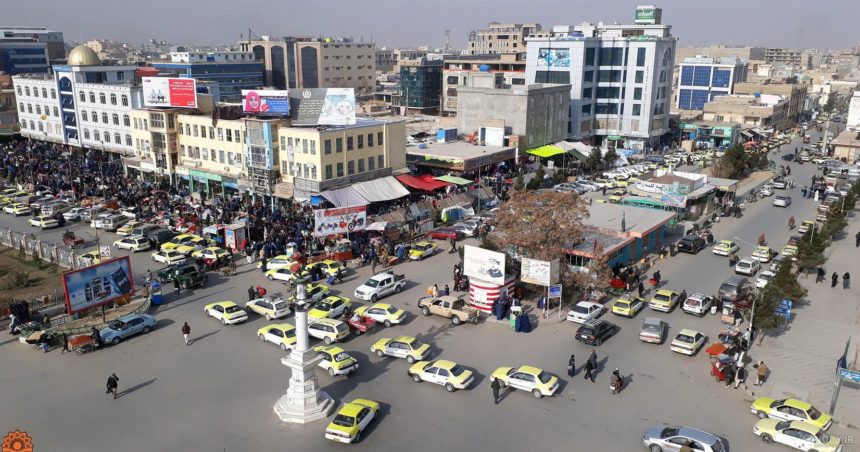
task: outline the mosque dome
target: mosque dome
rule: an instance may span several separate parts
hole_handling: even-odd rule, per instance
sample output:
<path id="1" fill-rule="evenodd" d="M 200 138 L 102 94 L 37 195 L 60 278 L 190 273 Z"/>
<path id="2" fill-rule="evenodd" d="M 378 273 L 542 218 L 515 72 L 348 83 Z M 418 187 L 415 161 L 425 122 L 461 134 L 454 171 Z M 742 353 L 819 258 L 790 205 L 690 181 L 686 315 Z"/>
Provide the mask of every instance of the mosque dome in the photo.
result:
<path id="1" fill-rule="evenodd" d="M 72 66 L 96 66 L 101 65 L 101 61 L 95 52 L 90 48 L 84 45 L 80 45 L 71 50 L 67 59 L 68 64 Z"/>

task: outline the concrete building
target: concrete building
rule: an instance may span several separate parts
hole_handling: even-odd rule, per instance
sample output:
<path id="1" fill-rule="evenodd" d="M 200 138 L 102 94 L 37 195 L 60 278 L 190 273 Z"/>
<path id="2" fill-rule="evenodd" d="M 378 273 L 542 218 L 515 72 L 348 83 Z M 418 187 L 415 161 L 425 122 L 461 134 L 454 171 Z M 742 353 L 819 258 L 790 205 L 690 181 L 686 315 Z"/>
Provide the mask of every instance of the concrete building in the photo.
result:
<path id="1" fill-rule="evenodd" d="M 833 157 L 839 159 L 844 159 L 849 163 L 857 161 L 860 157 L 860 131 L 852 130 L 845 130 L 838 135 L 832 142 L 833 150 Z"/>
<path id="2" fill-rule="evenodd" d="M 730 123 L 737 123 L 745 127 L 754 127 L 783 129 L 789 126 L 791 122 L 788 118 L 788 104 L 782 96 L 769 94 L 755 95 L 747 95 L 735 94 L 716 97 L 713 101 L 706 103 L 704 107 L 703 120 L 708 121 Z"/>
<path id="3" fill-rule="evenodd" d="M 458 131 L 463 134 L 479 132 L 479 138 L 484 134 L 484 142 L 488 141 L 485 134 L 479 131 L 486 126 L 503 127 L 504 136 L 517 135 L 520 150 L 531 149 L 565 140 L 567 136 L 567 129 L 570 98 L 570 85 L 535 84 L 503 89 L 468 87 L 460 87 L 458 91 L 459 98 L 457 111 Z M 497 145 L 503 144 L 502 140 L 497 139 Z M 494 74 L 485 74 L 490 78 Z"/>
<path id="4" fill-rule="evenodd" d="M 212 114 L 196 113 L 182 113 L 177 116 L 178 165 L 176 171 L 181 184 L 188 183 L 189 191 L 193 193 L 206 193 L 207 197 L 214 195 L 230 195 L 238 192 L 240 181 L 247 179 L 248 171 L 245 164 L 245 119 L 239 116 L 234 119 L 226 119 L 220 113 L 218 121 L 213 121 Z"/>
<path id="5" fill-rule="evenodd" d="M 860 91 L 855 91 L 852 96 L 849 103 L 849 107 L 848 114 L 846 120 L 846 128 L 853 130 L 860 130 Z"/>
<path id="6" fill-rule="evenodd" d="M 249 52 L 230 50 L 225 50 L 221 51 L 178 51 L 170 52 L 169 56 L 172 63 L 185 63 L 238 62 L 251 62 L 255 61 L 255 57 L 253 53 Z"/>
<path id="7" fill-rule="evenodd" d="M 802 62 L 802 51 L 797 49 L 775 48 L 763 48 L 764 54 L 762 59 L 769 63 L 785 64 L 789 64 L 797 66 L 801 66 Z"/>
<path id="8" fill-rule="evenodd" d="M 20 127 L 18 119 L 15 92 L 13 82 L 11 76 L 7 74 L 0 73 L 0 137 L 9 136 L 18 132 Z"/>
<path id="9" fill-rule="evenodd" d="M 253 53 L 257 61 L 263 62 L 265 85 L 281 89 L 343 87 L 353 87 L 358 96 L 373 93 L 375 76 L 376 46 L 372 43 L 360 43 L 347 39 L 340 40 L 312 38 L 286 37 L 279 40 L 272 40 L 265 35 L 262 39 L 243 41 L 239 43 L 240 50 Z"/>
<path id="10" fill-rule="evenodd" d="M 694 57 L 701 55 L 707 55 L 714 59 L 727 58 L 738 58 L 745 62 L 749 62 L 753 60 L 762 60 L 764 57 L 764 49 L 759 47 L 740 46 L 711 45 L 713 46 L 692 46 L 678 47 L 676 52 L 675 63 L 677 65 L 683 62 L 685 58 Z"/>
<path id="11" fill-rule="evenodd" d="M 705 56 L 685 57 L 679 69 L 678 95 L 676 105 L 677 109 L 688 110 L 703 110 L 704 104 L 721 95 L 733 94 L 735 84 L 746 81 L 747 75 L 747 64 L 736 57 L 713 58 Z"/>
<path id="12" fill-rule="evenodd" d="M 446 57 L 443 63 L 443 112 L 447 114 L 453 114 L 457 112 L 458 99 L 457 92 L 459 87 L 475 87 L 505 89 L 520 85 L 525 85 L 526 52 L 485 55 L 462 55 Z M 499 82 L 489 86 L 485 85 L 487 73 L 501 76 Z"/>
<path id="13" fill-rule="evenodd" d="M 178 163 L 177 117 L 180 113 L 188 110 L 176 108 L 155 108 L 143 107 L 132 111 L 130 115 L 132 122 L 132 133 L 134 156 L 122 159 L 127 172 L 131 176 L 139 175 L 146 179 L 168 178 L 174 180 Z"/>
<path id="14" fill-rule="evenodd" d="M 47 49 L 48 57 L 49 61 L 62 60 L 66 58 L 66 52 L 63 33 L 42 27 L 22 26 L 0 26 L 0 41 L 7 40 L 13 40 L 35 41 L 40 43 L 44 43 Z"/>
<path id="15" fill-rule="evenodd" d="M 92 49 L 101 60 L 117 60 L 126 59 L 132 47 L 127 43 L 109 40 L 96 39 L 88 41 L 83 44 L 91 49 Z"/>
<path id="16" fill-rule="evenodd" d="M 735 84 L 735 93 L 752 95 L 759 94 L 765 94 L 778 95 L 783 97 L 787 104 L 785 116 L 786 121 L 785 128 L 800 120 L 801 115 L 804 111 L 804 107 L 806 95 L 806 86 L 802 84 L 778 83 L 774 83 L 769 80 L 761 82 L 744 82 Z"/>
<path id="17" fill-rule="evenodd" d="M 740 125 L 736 123 L 705 121 L 692 121 L 688 122 L 683 122 L 680 127 L 681 131 L 682 140 L 689 140 L 690 146 L 688 150 L 692 150 L 702 147 L 709 149 L 723 147 L 730 148 L 739 142 L 741 129 Z M 684 147 L 683 141 L 681 146 Z"/>
<path id="18" fill-rule="evenodd" d="M 12 75 L 35 73 L 46 73 L 49 69 L 49 43 L 38 40 L 39 33 L 30 34 L 22 32 L 18 27 L 0 27 L 0 72 Z M 63 35 L 60 33 L 60 41 Z M 54 32 L 46 32 L 49 34 Z"/>
<path id="19" fill-rule="evenodd" d="M 400 94 L 392 98 L 394 106 L 403 106 L 409 109 L 427 113 L 439 111 L 442 95 L 442 82 L 443 60 L 430 60 L 425 57 L 418 60 L 405 60 L 400 62 Z"/>
<path id="20" fill-rule="evenodd" d="M 431 58 L 426 50 L 410 49 L 395 49 L 392 53 L 393 65 L 392 71 L 399 73 L 400 71 L 400 64 L 404 61 L 416 61 L 425 58 L 432 60 L 440 60 L 443 58 Z M 380 70 L 378 66 L 376 70 Z"/>
<path id="21" fill-rule="evenodd" d="M 672 74 L 676 39 L 670 34 L 671 26 L 658 24 L 638 25 L 612 25 L 588 23 L 574 27 L 562 26 L 553 27 L 552 31 L 528 38 L 526 83 L 559 83 L 571 85 L 571 107 L 568 138 L 607 148 L 643 149 L 659 146 L 663 137 L 669 130 L 669 118 L 672 87 Z"/>
<path id="22" fill-rule="evenodd" d="M 541 30 L 541 25 L 536 23 L 518 24 L 502 24 L 495 22 L 491 22 L 485 30 L 474 30 L 470 32 L 466 51 L 472 55 L 500 54 L 505 53 L 519 53 L 523 52 L 526 46 L 525 38 Z"/>
<path id="23" fill-rule="evenodd" d="M 358 119 L 356 125 L 331 127 L 283 127 L 278 130 L 279 157 L 276 161 L 281 177 L 279 192 L 283 196 L 303 200 L 327 190 L 346 186 L 356 182 L 369 181 L 394 174 L 406 166 L 405 148 L 406 142 L 405 122 L 401 121 L 385 121 L 365 119 Z"/>
<path id="24" fill-rule="evenodd" d="M 86 46 L 78 46 L 69 53 L 67 65 L 53 65 L 53 74 L 38 74 L 13 77 L 16 93 L 20 90 L 18 108 L 22 135 L 31 138 L 125 154 L 132 152 L 132 144 L 130 112 L 142 105 L 142 93 L 135 66 L 103 66 L 95 53 Z"/>
<path id="25" fill-rule="evenodd" d="M 241 102 L 241 90 L 257 89 L 264 86 L 263 63 L 258 61 L 231 61 L 218 62 L 189 62 L 185 63 L 163 62 L 153 62 L 152 66 L 165 75 L 176 77 L 192 78 L 199 81 L 208 81 L 217 82 L 221 100 L 227 102 Z"/>

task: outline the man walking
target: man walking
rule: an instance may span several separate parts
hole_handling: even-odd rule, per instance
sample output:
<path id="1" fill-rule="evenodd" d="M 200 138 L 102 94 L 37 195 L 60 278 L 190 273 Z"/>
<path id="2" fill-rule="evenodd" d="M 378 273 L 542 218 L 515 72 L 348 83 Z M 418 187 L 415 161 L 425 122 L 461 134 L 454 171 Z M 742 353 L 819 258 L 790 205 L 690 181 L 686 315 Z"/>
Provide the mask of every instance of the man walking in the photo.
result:
<path id="1" fill-rule="evenodd" d="M 834 288 L 838 283 L 838 279 L 839 277 L 837 273 L 835 272 L 832 273 L 831 282 L 831 288 Z"/>
<path id="2" fill-rule="evenodd" d="M 584 378 L 591 381 L 592 383 L 596 382 L 594 377 L 593 372 L 596 368 L 595 360 L 589 358 L 584 368 L 585 372 Z"/>
<path id="3" fill-rule="evenodd" d="M 850 276 L 849 272 L 845 272 L 843 275 L 843 289 L 846 290 L 850 289 Z"/>
<path id="4" fill-rule="evenodd" d="M 860 231 L 858 231 L 855 235 L 855 247 L 856 247 L 860 248 Z"/>
<path id="5" fill-rule="evenodd" d="M 118 382 L 118 378 L 115 373 L 112 373 L 107 380 L 106 387 L 106 393 L 113 393 L 113 398 L 116 399 L 117 395 Z"/>
<path id="6" fill-rule="evenodd" d="M 252 286 L 250 286 L 247 292 L 248 294 L 248 301 L 252 301 L 256 296 L 256 291 L 254 287 Z"/>
<path id="7" fill-rule="evenodd" d="M 748 389 L 745 383 L 746 373 L 746 369 L 742 366 L 738 366 L 735 375 L 734 389 L 738 389 L 739 385 L 743 384 L 744 389 Z"/>
<path id="8" fill-rule="evenodd" d="M 179 279 L 178 281 L 178 278 L 173 280 L 174 288 L 174 294 L 177 295 L 181 294 L 181 289 Z"/>
<path id="9" fill-rule="evenodd" d="M 498 379 L 494 379 L 491 383 L 491 387 L 494 400 L 494 404 L 498 404 L 499 399 L 499 393 L 501 386 L 501 385 Z"/>
<path id="10" fill-rule="evenodd" d="M 575 364 L 575 355 L 571 354 L 568 365 L 568 376 L 573 377 L 575 376 L 576 367 Z"/>
<path id="11" fill-rule="evenodd" d="M 63 345 L 63 349 L 61 350 L 61 354 L 63 354 L 67 352 L 72 352 L 70 351 L 69 346 L 68 335 L 64 333 L 62 337 Z"/>
<path id="12" fill-rule="evenodd" d="M 819 266 L 817 270 L 816 283 L 818 283 L 824 280 L 826 276 L 826 272 L 825 272 L 824 268 Z"/>
<path id="13" fill-rule="evenodd" d="M 756 382 L 753 384 L 756 386 L 760 386 L 764 383 L 768 373 L 768 368 L 763 361 L 759 361 L 757 365 L 757 375 Z"/>
<path id="14" fill-rule="evenodd" d="M 189 336 L 191 331 L 188 322 L 184 322 L 183 326 L 182 326 L 181 330 L 186 346 L 190 345 L 189 344 Z"/>

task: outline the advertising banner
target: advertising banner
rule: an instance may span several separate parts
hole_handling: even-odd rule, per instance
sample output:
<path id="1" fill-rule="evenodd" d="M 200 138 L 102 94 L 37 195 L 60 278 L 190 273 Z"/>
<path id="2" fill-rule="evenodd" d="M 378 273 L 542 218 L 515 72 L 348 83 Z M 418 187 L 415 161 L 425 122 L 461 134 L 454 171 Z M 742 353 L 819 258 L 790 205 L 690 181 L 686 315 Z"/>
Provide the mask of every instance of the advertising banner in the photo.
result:
<path id="1" fill-rule="evenodd" d="M 544 68 L 569 68 L 571 63 L 570 52 L 568 49 L 539 48 L 538 55 L 537 66 Z"/>
<path id="2" fill-rule="evenodd" d="M 548 261 L 544 261 L 527 258 L 522 258 L 521 265 L 521 275 L 520 280 L 523 282 L 545 286 L 549 286 L 558 282 L 559 276 L 559 260 Z"/>
<path id="3" fill-rule="evenodd" d="M 189 78 L 153 77 L 142 77 L 142 85 L 144 101 L 144 105 L 148 107 L 170 107 L 197 108 L 196 93 L 196 80 Z"/>
<path id="4" fill-rule="evenodd" d="M 107 303 L 119 298 L 129 296 L 133 293 L 133 276 L 131 271 L 130 258 L 126 256 L 62 274 L 63 283 L 68 314 L 72 314 Z"/>
<path id="5" fill-rule="evenodd" d="M 290 113 L 290 102 L 288 90 L 242 90 L 243 107 L 243 111 L 247 113 L 257 113 L 263 115 L 275 115 L 288 116 Z"/>
<path id="6" fill-rule="evenodd" d="M 292 117 L 292 125 L 303 125 L 307 126 L 318 125 L 352 125 L 356 124 L 355 107 L 355 97 L 353 88 L 310 88 L 306 89 L 290 91 L 293 112 Z"/>
<path id="7" fill-rule="evenodd" d="M 315 225 L 314 232 L 314 236 L 321 237 L 364 230 L 366 226 L 366 206 L 352 206 L 340 208 L 314 210 Z"/>
<path id="8" fill-rule="evenodd" d="M 505 279 L 505 254 L 487 250 L 474 246 L 466 245 L 464 248 L 464 274 L 469 277 L 482 281 L 494 283 L 500 285 L 504 285 Z"/>

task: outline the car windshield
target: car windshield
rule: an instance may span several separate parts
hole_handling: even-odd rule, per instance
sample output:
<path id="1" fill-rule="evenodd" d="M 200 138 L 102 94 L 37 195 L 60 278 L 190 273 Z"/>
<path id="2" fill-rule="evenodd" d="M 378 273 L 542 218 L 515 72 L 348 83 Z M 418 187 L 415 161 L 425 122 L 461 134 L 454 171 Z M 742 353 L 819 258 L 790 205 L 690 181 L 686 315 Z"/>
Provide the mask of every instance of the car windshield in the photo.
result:
<path id="1" fill-rule="evenodd" d="M 658 293 L 653 298 L 659 301 L 669 301 L 670 298 L 668 294 Z"/>
<path id="2" fill-rule="evenodd" d="M 665 438 L 669 437 L 676 436 L 680 428 L 676 427 L 668 427 L 664 429 L 663 429 L 661 433 L 661 438 Z"/>
<path id="3" fill-rule="evenodd" d="M 695 339 L 691 336 L 686 335 L 682 334 L 680 334 L 676 336 L 676 340 L 680 342 L 689 343 L 693 343 Z"/>
<path id="4" fill-rule="evenodd" d="M 770 280 L 774 277 L 773 276 L 772 274 L 764 273 L 759 276 L 760 280 L 761 279 L 769 281 Z"/>
<path id="5" fill-rule="evenodd" d="M 316 308 L 323 311 L 327 311 L 331 309 L 331 304 L 328 302 L 322 301 L 317 304 Z"/>
<path id="6" fill-rule="evenodd" d="M 345 361 L 351 358 L 349 354 L 345 352 L 341 352 L 339 353 L 333 357 L 334 361 L 339 362 Z"/>
<path id="7" fill-rule="evenodd" d="M 379 283 L 378 281 L 373 279 L 369 279 L 363 284 L 369 287 L 373 288 L 377 287 Z"/>
<path id="8" fill-rule="evenodd" d="M 617 300 L 614 304 L 620 308 L 626 308 L 628 307 L 633 303 L 629 300 Z"/>
<path id="9" fill-rule="evenodd" d="M 660 333 L 661 329 L 660 325 L 651 323 L 643 323 L 642 330 L 642 332 L 651 333 Z"/>
<path id="10" fill-rule="evenodd" d="M 284 336 L 288 338 L 292 338 L 296 336 L 295 330 L 293 329 L 288 330 L 284 331 Z"/>
<path id="11" fill-rule="evenodd" d="M 781 432 L 783 430 L 789 427 L 792 421 L 786 420 L 787 421 L 782 421 L 777 423 L 775 427 L 776 430 Z"/>
<path id="12" fill-rule="evenodd" d="M 119 330 L 122 328 L 123 324 L 122 322 L 117 320 L 112 322 L 108 325 L 108 328 L 115 330 Z"/>
<path id="13" fill-rule="evenodd" d="M 807 412 L 808 415 L 810 419 L 815 420 L 819 419 L 821 416 L 821 412 L 812 406 Z"/>
<path id="14" fill-rule="evenodd" d="M 230 313 L 239 312 L 241 309 L 237 306 L 229 306 L 225 308 L 225 312 Z"/>
<path id="15" fill-rule="evenodd" d="M 588 312 L 588 308 L 584 306 L 577 305 L 575 306 L 574 306 L 572 310 L 577 313 L 583 314 L 587 314 Z"/>
<path id="16" fill-rule="evenodd" d="M 549 382 L 552 377 L 548 373 L 544 372 L 540 372 L 538 376 L 538 378 L 541 382 L 545 384 Z"/>
<path id="17" fill-rule="evenodd" d="M 397 311 L 396 307 L 390 306 L 385 310 L 390 314 L 395 314 Z"/>
<path id="18" fill-rule="evenodd" d="M 334 424 L 343 427 L 353 427 L 355 424 L 355 418 L 350 416 L 346 416 L 338 413 L 332 422 Z"/>
<path id="19" fill-rule="evenodd" d="M 830 436 L 826 433 L 824 431 L 820 431 L 815 435 L 820 442 L 824 444 L 826 444 L 830 442 Z"/>
<path id="20" fill-rule="evenodd" d="M 459 365 L 454 365 L 450 370 L 451 375 L 455 376 L 456 377 L 460 376 L 464 371 L 464 369 Z"/>

